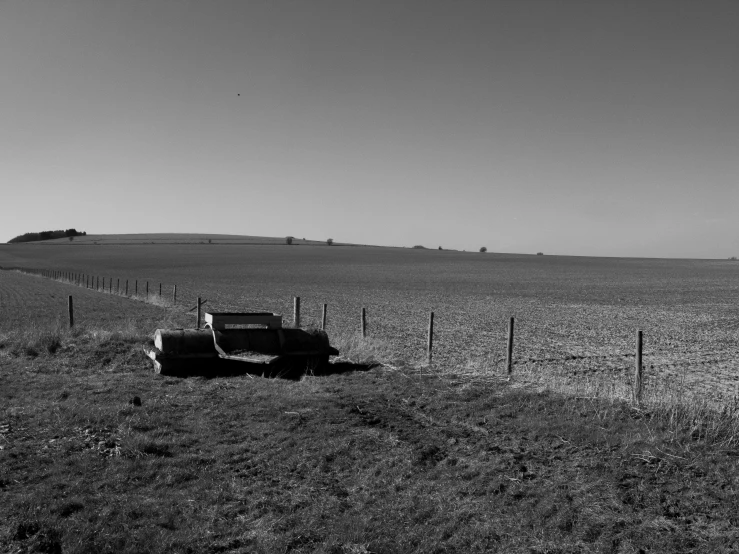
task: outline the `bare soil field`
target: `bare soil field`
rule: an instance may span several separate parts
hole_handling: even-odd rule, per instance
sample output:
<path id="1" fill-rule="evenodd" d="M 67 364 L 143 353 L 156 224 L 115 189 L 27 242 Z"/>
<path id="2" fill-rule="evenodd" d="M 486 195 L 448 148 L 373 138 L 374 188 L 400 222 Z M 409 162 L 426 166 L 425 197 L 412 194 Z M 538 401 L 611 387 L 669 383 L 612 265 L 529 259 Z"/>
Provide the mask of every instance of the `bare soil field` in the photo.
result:
<path id="1" fill-rule="evenodd" d="M 329 331 L 358 329 L 360 308 L 367 307 L 369 334 L 392 344 L 393 363 L 417 363 L 423 360 L 428 312 L 435 311 L 435 367 L 445 372 L 483 374 L 501 372 L 507 319 L 516 316 L 516 372 L 543 381 L 586 378 L 595 374 L 611 382 L 611 388 L 627 396 L 634 359 L 635 330 L 644 330 L 647 387 L 655 394 L 679 385 L 684 392 L 728 398 L 736 396 L 739 370 L 739 263 L 733 261 L 590 258 L 488 254 L 425 250 L 326 246 L 169 244 L 102 246 L 55 246 L 38 244 L 0 247 L 0 266 L 44 267 L 149 282 L 156 289 L 161 281 L 167 294 L 175 283 L 183 303 L 192 306 L 197 295 L 209 300 L 206 309 L 218 311 L 264 309 L 291 316 L 292 296 L 301 296 L 303 323 L 318 325 L 323 302 L 328 304 Z"/>

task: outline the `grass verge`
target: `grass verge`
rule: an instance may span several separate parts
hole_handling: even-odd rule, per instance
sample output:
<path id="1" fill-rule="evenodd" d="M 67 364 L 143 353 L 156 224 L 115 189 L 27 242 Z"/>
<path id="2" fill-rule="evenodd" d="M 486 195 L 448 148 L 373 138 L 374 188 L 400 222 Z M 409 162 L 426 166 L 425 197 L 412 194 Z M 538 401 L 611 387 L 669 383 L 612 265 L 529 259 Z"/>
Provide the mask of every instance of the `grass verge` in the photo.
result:
<path id="1" fill-rule="evenodd" d="M 739 548 L 734 488 L 738 451 L 731 426 L 710 428 L 689 418 L 700 414 L 639 409 L 605 397 L 560 395 L 551 391 L 533 391 L 507 382 L 404 368 L 401 372 L 384 368 L 292 381 L 239 377 L 175 379 L 153 374 L 147 360 L 136 350 L 139 330 L 98 340 L 83 330 L 61 337 L 62 346 L 53 354 L 0 359 L 0 552 L 324 552 L 328 553 L 487 552 L 728 552 Z M 382 344 L 342 343 L 347 355 L 365 363 L 383 354 Z"/>

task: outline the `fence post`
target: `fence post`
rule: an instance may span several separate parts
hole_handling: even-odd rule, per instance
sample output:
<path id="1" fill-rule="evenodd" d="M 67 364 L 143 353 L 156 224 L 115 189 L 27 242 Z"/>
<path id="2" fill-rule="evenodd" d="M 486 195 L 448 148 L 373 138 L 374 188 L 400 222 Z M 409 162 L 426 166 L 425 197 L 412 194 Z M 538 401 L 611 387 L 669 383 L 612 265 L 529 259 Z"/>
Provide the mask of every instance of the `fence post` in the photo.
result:
<path id="1" fill-rule="evenodd" d="M 148 301 L 149 297 L 149 285 L 147 280 L 146 282 L 146 301 Z"/>
<path id="2" fill-rule="evenodd" d="M 138 296 L 138 282 L 139 281 L 135 280 L 135 291 L 134 295 L 137 296 Z"/>
<path id="3" fill-rule="evenodd" d="M 128 278 L 125 282 L 125 296 L 128 297 Z"/>
<path id="4" fill-rule="evenodd" d="M 116 294 L 119 295 L 120 293 L 120 278 L 117 278 L 117 283 Z"/>
<path id="5" fill-rule="evenodd" d="M 175 285 L 173 285 L 173 291 L 172 302 L 174 306 L 176 303 L 177 290 L 177 286 Z"/>
<path id="6" fill-rule="evenodd" d="M 635 400 L 637 404 L 641 404 L 643 383 L 643 366 L 642 362 L 643 344 L 643 331 L 638 329 L 636 339 L 636 351 L 635 372 L 634 395 Z"/>
<path id="7" fill-rule="evenodd" d="M 366 308 L 362 306 L 361 313 L 361 334 L 362 338 L 366 338 Z"/>
<path id="8" fill-rule="evenodd" d="M 294 313 L 293 324 L 294 328 L 300 328 L 300 297 L 295 296 L 294 299 Z"/>
<path id="9" fill-rule="evenodd" d="M 322 309 L 322 318 L 321 329 L 325 331 L 326 327 L 327 319 L 327 305 L 328 304 L 324 303 Z"/>
<path id="10" fill-rule="evenodd" d="M 73 305 L 73 298 L 70 294 L 68 297 L 68 309 L 69 327 L 72 328 L 74 324 Z"/>
<path id="11" fill-rule="evenodd" d="M 159 286 L 159 296 L 161 299 L 162 293 L 162 283 L 160 283 Z"/>
<path id="12" fill-rule="evenodd" d="M 197 317 L 196 325 L 196 329 L 200 329 L 201 313 L 201 297 L 197 297 L 197 313 L 196 317 Z"/>
<path id="13" fill-rule="evenodd" d="M 514 317 L 510 317 L 508 329 L 507 343 L 506 364 L 507 372 L 510 377 L 512 372 L 513 358 L 514 327 Z"/>
<path id="14" fill-rule="evenodd" d="M 434 313 L 435 312 L 431 311 L 429 317 L 428 329 L 427 352 L 427 359 L 429 366 L 432 362 L 433 337 L 434 321 Z"/>

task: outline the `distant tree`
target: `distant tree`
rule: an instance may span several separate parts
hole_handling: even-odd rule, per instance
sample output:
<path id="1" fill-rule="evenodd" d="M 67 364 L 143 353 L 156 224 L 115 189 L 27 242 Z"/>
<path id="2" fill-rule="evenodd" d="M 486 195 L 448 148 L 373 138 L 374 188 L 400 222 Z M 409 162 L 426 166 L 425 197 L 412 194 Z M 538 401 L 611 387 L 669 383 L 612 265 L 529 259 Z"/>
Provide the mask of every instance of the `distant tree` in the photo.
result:
<path id="1" fill-rule="evenodd" d="M 731 257 L 728 259 L 731 260 L 736 261 L 738 258 L 735 256 Z"/>
<path id="2" fill-rule="evenodd" d="M 483 253 L 487 252 L 487 248 L 483 246 L 478 250 L 482 253 Z"/>
<path id="3" fill-rule="evenodd" d="M 212 239 L 208 239 L 208 244 L 211 244 L 212 243 Z"/>
<path id="4" fill-rule="evenodd" d="M 291 245 L 294 237 L 290 236 L 287 236 L 285 240 L 286 240 L 286 244 Z"/>
<path id="5" fill-rule="evenodd" d="M 415 245 L 414 244 L 413 249 L 425 249 L 427 248 L 422 245 Z"/>
<path id="6" fill-rule="evenodd" d="M 68 239 L 71 243 L 74 239 L 74 236 L 70 236 L 69 235 Z"/>
<path id="7" fill-rule="evenodd" d="M 439 245 L 438 250 L 442 250 L 442 247 L 440 246 Z"/>
<path id="8" fill-rule="evenodd" d="M 539 256 L 543 256 L 543 253 L 541 252 L 537 252 L 537 254 L 535 255 Z"/>
<path id="9" fill-rule="evenodd" d="M 57 239 L 73 236 L 86 235 L 86 233 L 80 233 L 73 229 L 68 229 L 66 230 L 43 231 L 38 233 L 28 233 L 15 237 L 7 242 L 12 243 L 30 242 L 35 241 Z"/>
<path id="10" fill-rule="evenodd" d="M 331 246 L 333 243 L 334 242 L 332 238 L 328 238 L 326 241 L 327 245 Z"/>

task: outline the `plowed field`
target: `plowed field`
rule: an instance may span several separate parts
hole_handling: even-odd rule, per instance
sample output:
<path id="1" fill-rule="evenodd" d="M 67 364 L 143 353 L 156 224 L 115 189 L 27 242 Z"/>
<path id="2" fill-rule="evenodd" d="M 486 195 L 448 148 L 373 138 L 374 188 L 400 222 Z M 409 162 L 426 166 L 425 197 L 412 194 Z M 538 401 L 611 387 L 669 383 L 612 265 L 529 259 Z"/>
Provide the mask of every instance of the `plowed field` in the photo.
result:
<path id="1" fill-rule="evenodd" d="M 635 330 L 644 330 L 645 378 L 652 389 L 681 383 L 700 394 L 733 396 L 737 391 L 739 364 L 739 263 L 733 261 L 622 259 L 508 255 L 406 249 L 311 246 L 187 245 L 98 246 L 72 245 L 21 245 L 0 249 L 0 265 L 68 270 L 151 283 L 153 291 L 162 281 L 166 292 L 176 283 L 181 303 L 192 306 L 197 295 L 209 300 L 206 308 L 214 311 L 262 309 L 283 313 L 290 321 L 293 295 L 302 297 L 302 324 L 318 324 L 323 302 L 328 304 L 328 332 L 359 330 L 360 308 L 367 307 L 369 334 L 390 342 L 399 359 L 415 362 L 423 360 L 429 311 L 435 311 L 435 364 L 438 369 L 455 373 L 501 371 L 508 317 L 516 317 L 515 357 L 518 372 L 580 379 L 587 375 L 613 376 L 615 386 L 625 386 L 633 369 Z M 65 298 L 54 299 L 35 281 L 36 301 L 46 298 L 53 314 L 63 311 Z M 115 302 L 115 306 L 99 305 L 98 313 L 122 314 L 123 300 L 92 293 L 97 302 Z M 4 294 L 18 298 L 17 286 Z"/>

